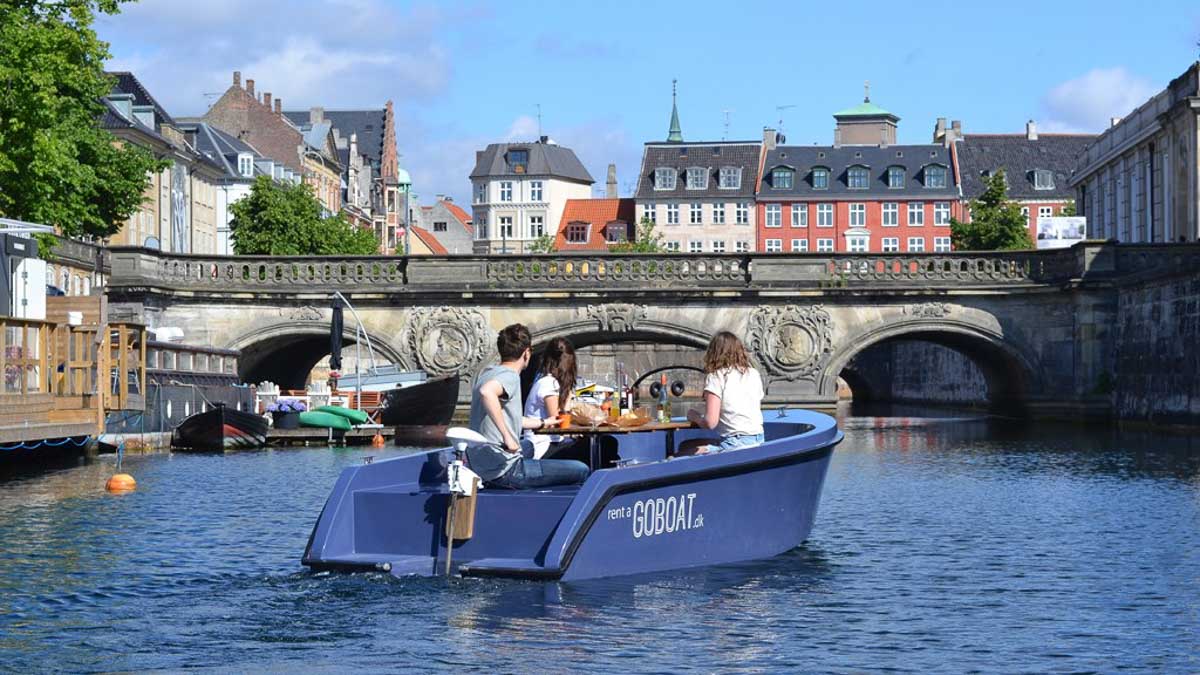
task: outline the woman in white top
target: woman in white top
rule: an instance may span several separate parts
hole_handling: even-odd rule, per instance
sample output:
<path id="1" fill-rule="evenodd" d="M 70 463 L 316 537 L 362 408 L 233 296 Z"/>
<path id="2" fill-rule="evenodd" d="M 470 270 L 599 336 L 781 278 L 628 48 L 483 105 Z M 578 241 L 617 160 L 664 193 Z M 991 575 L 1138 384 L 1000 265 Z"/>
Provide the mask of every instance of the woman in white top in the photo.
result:
<path id="1" fill-rule="evenodd" d="M 738 337 L 728 331 L 721 331 L 711 339 L 703 359 L 703 368 L 706 374 L 703 409 L 688 410 L 687 419 L 703 429 L 713 429 L 720 435 L 719 439 L 695 439 L 682 444 L 678 454 L 720 452 L 760 444 L 764 441 L 761 402 L 764 395 L 762 380 L 757 370 L 751 366 L 745 347 Z"/>
<path id="2" fill-rule="evenodd" d="M 555 338 L 545 347 L 539 372 L 525 403 L 524 416 L 545 419 L 554 418 L 566 410 L 576 382 L 576 357 L 572 344 L 564 338 Z M 534 445 L 534 459 L 541 459 L 552 447 L 558 449 L 574 442 L 558 435 L 534 434 L 529 430 L 525 430 L 525 437 Z"/>

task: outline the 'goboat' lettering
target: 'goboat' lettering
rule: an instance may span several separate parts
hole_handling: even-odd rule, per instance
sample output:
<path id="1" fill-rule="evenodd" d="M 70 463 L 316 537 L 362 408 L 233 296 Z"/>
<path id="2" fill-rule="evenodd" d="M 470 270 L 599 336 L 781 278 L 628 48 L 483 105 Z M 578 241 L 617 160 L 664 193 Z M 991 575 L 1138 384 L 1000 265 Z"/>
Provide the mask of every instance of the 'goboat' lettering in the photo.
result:
<path id="1" fill-rule="evenodd" d="M 688 493 L 675 496 L 650 498 L 634 502 L 632 509 L 632 525 L 634 538 L 639 538 L 659 535 L 700 527 L 703 521 L 701 517 L 693 517 L 695 493 Z"/>

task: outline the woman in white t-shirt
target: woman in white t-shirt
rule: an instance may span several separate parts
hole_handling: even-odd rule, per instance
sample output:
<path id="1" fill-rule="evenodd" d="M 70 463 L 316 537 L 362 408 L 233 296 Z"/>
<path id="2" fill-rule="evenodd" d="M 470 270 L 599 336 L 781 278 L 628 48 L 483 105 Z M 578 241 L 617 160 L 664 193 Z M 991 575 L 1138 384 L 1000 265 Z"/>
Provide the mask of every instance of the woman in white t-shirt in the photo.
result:
<path id="1" fill-rule="evenodd" d="M 714 429 L 719 435 L 720 439 L 695 439 L 682 444 L 678 454 L 720 452 L 764 443 L 761 403 L 764 394 L 762 380 L 757 370 L 750 365 L 748 354 L 741 340 L 731 332 L 721 331 L 711 339 L 703 359 L 703 368 L 706 374 L 703 409 L 688 410 L 687 419 L 703 429 Z"/>
<path id="2" fill-rule="evenodd" d="M 523 416 L 543 419 L 553 418 L 566 410 L 576 382 L 576 357 L 572 344 L 564 338 L 555 338 L 545 347 L 538 375 L 526 399 Z M 575 442 L 558 435 L 535 434 L 525 429 L 525 437 L 534 445 L 534 458 L 541 459 L 551 448 L 560 449 Z"/>

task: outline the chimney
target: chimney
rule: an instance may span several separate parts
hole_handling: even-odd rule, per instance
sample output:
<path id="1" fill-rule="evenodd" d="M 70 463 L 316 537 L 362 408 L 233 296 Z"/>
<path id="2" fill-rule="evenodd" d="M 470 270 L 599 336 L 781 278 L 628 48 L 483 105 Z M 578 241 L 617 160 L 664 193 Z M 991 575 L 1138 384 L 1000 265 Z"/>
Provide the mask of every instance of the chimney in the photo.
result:
<path id="1" fill-rule="evenodd" d="M 270 110 L 272 106 L 272 94 L 269 92 L 265 92 L 262 96 L 262 100 L 265 107 Z"/>
<path id="2" fill-rule="evenodd" d="M 834 140 L 833 146 L 836 148 L 840 148 L 842 145 L 842 130 L 840 126 L 835 127 Z"/>
<path id="3" fill-rule="evenodd" d="M 886 148 L 889 143 L 889 135 L 887 127 L 880 129 L 880 139 L 879 148 Z"/>
<path id="4" fill-rule="evenodd" d="M 315 125 L 324 121 L 324 111 L 323 107 L 312 107 L 310 110 L 310 123 Z"/>
<path id="5" fill-rule="evenodd" d="M 282 100 L 278 98 L 275 98 L 274 103 L 274 112 L 277 114 L 282 116 Z"/>
<path id="6" fill-rule="evenodd" d="M 942 117 L 936 118 L 936 120 L 933 138 L 933 143 L 943 142 L 946 132 L 946 118 Z"/>
<path id="7" fill-rule="evenodd" d="M 616 167 L 614 163 L 609 163 L 607 172 L 606 193 L 606 198 L 618 198 Z"/>
<path id="8" fill-rule="evenodd" d="M 769 151 L 775 149 L 777 142 L 777 137 L 776 130 L 768 127 L 764 127 L 763 132 L 763 142 L 764 150 Z"/>
<path id="9" fill-rule="evenodd" d="M 233 71 L 233 86 L 241 88 L 241 75 L 240 71 Z"/>
<path id="10" fill-rule="evenodd" d="M 1114 127 L 1118 125 L 1122 121 L 1123 117 L 1110 117 L 1110 127 Z"/>
<path id="11" fill-rule="evenodd" d="M 255 92 L 254 81 L 253 79 L 246 79 L 246 91 L 251 97 L 255 97 Z"/>
<path id="12" fill-rule="evenodd" d="M 436 194 L 435 197 L 436 201 L 440 202 L 445 201 L 446 197 L 444 194 Z"/>
<path id="13" fill-rule="evenodd" d="M 1026 128 L 1026 136 L 1027 140 L 1032 141 L 1038 140 L 1038 135 L 1035 121 L 1031 119 L 1027 121 Z"/>

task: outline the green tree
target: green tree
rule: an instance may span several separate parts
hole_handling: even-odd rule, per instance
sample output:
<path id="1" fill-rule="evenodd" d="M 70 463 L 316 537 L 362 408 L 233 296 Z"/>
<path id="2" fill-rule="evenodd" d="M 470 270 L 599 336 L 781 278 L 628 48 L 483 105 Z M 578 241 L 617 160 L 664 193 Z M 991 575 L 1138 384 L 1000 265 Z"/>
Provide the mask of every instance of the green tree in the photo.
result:
<path id="1" fill-rule="evenodd" d="M 952 245 L 956 250 L 965 251 L 1032 249 L 1033 242 L 1029 234 L 1026 218 L 1021 212 L 1021 207 L 1016 203 L 1008 200 L 1005 176 L 1002 169 L 987 179 L 984 193 L 969 203 L 970 221 L 965 223 L 952 218 L 950 222 Z"/>
<path id="2" fill-rule="evenodd" d="M 659 253 L 665 250 L 662 240 L 662 236 L 655 231 L 656 224 L 647 217 L 643 217 L 637 227 L 636 235 L 633 240 L 615 244 L 609 247 L 610 252 L 625 253 Z"/>
<path id="3" fill-rule="evenodd" d="M 1077 210 L 1076 205 L 1074 201 L 1070 201 L 1063 206 L 1060 211 L 1060 215 L 1065 217 L 1076 216 L 1077 214 Z"/>
<path id="4" fill-rule="evenodd" d="M 548 234 L 544 234 L 532 242 L 529 247 L 529 252 L 534 253 L 552 253 L 556 251 L 555 240 L 554 235 Z"/>
<path id="5" fill-rule="evenodd" d="M 112 82 L 103 69 L 109 48 L 91 28 L 96 12 L 115 14 L 124 0 L 0 0 L 0 215 L 55 226 L 65 236 L 110 237 L 142 205 L 150 174 L 167 166 L 145 149 L 123 144 L 96 123 L 104 109 L 99 99 L 111 92 Z"/>
<path id="6" fill-rule="evenodd" d="M 242 255 L 370 255 L 378 252 L 378 243 L 372 230 L 353 226 L 341 215 L 322 217 L 320 204 L 308 184 L 290 185 L 280 184 L 266 176 L 259 176 L 252 185 L 250 194 L 230 206 L 233 217 L 230 226 L 235 253 Z"/>

